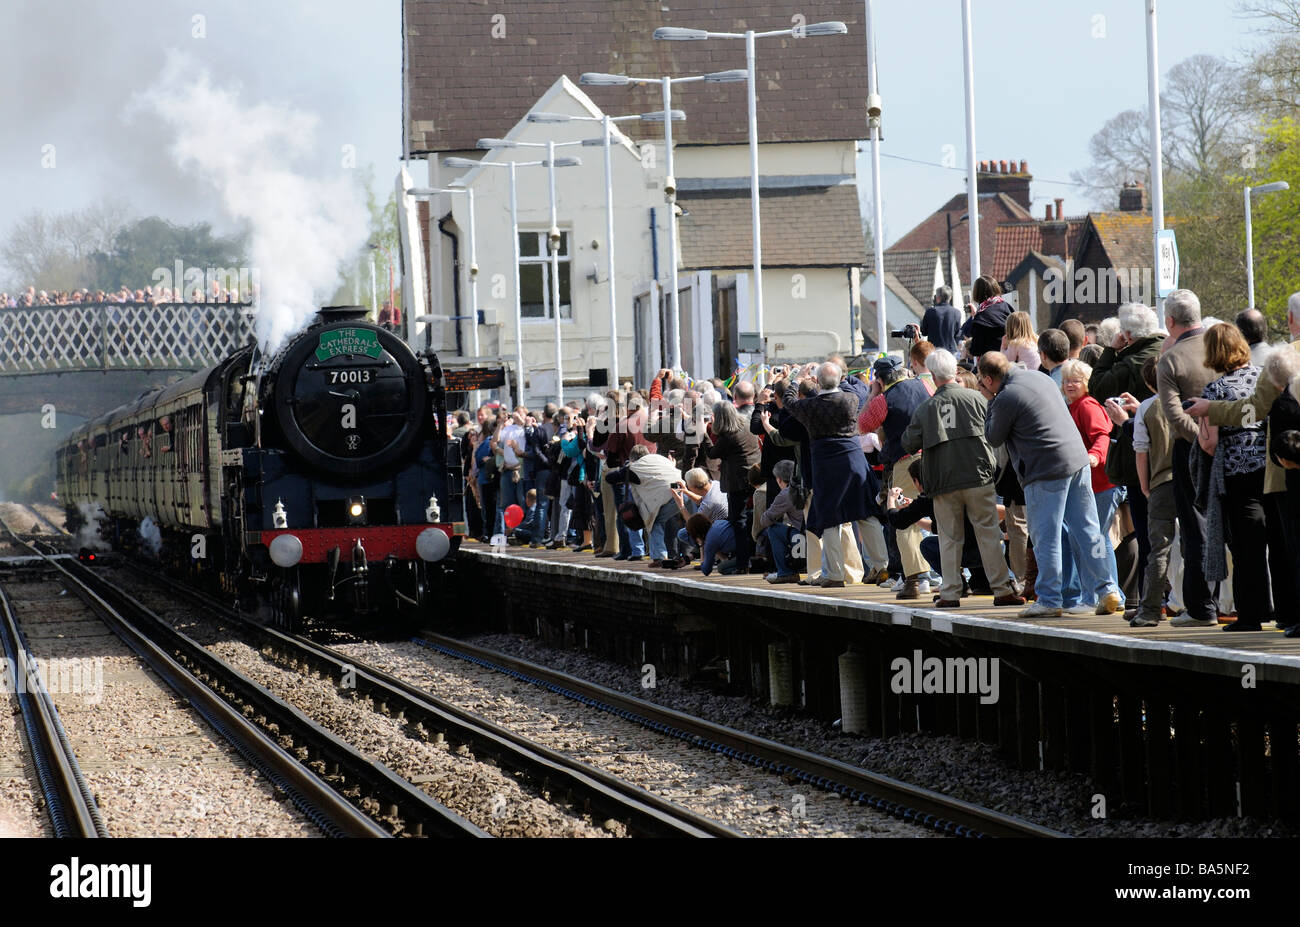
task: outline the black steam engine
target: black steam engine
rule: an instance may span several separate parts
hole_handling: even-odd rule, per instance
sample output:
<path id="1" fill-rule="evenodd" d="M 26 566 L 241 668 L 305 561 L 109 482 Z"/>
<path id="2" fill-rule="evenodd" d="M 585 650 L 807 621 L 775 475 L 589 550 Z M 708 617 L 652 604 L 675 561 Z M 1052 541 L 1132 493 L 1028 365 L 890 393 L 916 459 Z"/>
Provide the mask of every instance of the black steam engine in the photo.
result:
<path id="1" fill-rule="evenodd" d="M 397 336 L 364 320 L 361 307 L 326 307 L 311 325 L 270 357 L 249 346 L 216 365 L 122 407 L 78 429 L 58 451 L 58 492 L 74 528 L 103 510 L 102 535 L 120 546 L 136 546 L 150 537 L 166 559 L 202 574 L 213 574 L 228 591 L 269 604 L 276 623 L 295 629 L 306 615 L 421 613 L 435 593 L 464 531 L 458 498 L 449 493 L 446 417 L 442 372 L 434 353 L 415 353 Z"/>

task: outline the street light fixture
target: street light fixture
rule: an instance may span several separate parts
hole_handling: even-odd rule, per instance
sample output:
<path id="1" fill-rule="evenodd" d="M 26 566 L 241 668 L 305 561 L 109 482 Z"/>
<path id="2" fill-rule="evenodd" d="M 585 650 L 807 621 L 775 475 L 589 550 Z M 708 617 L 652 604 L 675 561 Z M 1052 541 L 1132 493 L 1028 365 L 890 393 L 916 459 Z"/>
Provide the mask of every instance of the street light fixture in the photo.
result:
<path id="1" fill-rule="evenodd" d="M 509 168 L 509 195 L 512 232 L 512 252 L 514 263 L 514 313 L 516 340 L 516 405 L 524 404 L 523 387 L 525 371 L 523 360 L 521 292 L 519 276 L 519 235 L 517 201 L 516 169 L 520 167 L 547 166 L 549 162 L 542 160 L 521 162 L 517 161 L 498 162 L 484 161 L 458 157 L 447 157 L 442 160 L 446 167 L 468 169 L 483 167 Z M 578 158 L 562 157 L 556 159 L 556 167 L 577 166 L 580 162 Z"/>
<path id="2" fill-rule="evenodd" d="M 606 200 L 607 264 L 609 298 L 610 362 L 610 380 L 615 388 L 619 385 L 617 330 L 617 304 L 615 288 L 614 205 L 614 191 L 612 169 L 612 123 L 632 121 L 663 122 L 666 115 L 662 112 L 612 117 L 607 114 L 600 116 L 574 116 L 563 114 L 540 112 L 527 115 L 528 121 L 541 124 L 556 124 L 580 121 L 602 123 L 602 137 L 593 139 L 583 139 L 582 145 L 592 147 L 599 145 L 604 149 Z M 673 110 L 668 116 L 674 121 L 685 120 L 685 113 L 679 110 Z"/>
<path id="3" fill-rule="evenodd" d="M 672 124 L 680 110 L 673 110 L 671 104 L 671 88 L 673 84 L 697 82 L 724 83 L 746 79 L 746 72 L 733 70 L 686 77 L 640 78 L 595 72 L 588 72 L 581 75 L 579 83 L 588 86 L 619 86 L 657 84 L 661 87 L 663 106 L 661 119 L 664 126 L 665 156 L 665 197 L 668 205 L 669 225 L 669 252 L 671 295 L 671 332 L 667 340 L 670 353 L 668 366 L 684 369 L 681 356 L 680 311 L 676 233 L 676 202 L 677 186 L 674 174 L 674 159 L 672 139 Z"/>
<path id="4" fill-rule="evenodd" d="M 1248 309 L 1255 310 L 1254 274 L 1253 269 L 1253 242 L 1251 200 L 1252 195 L 1259 195 L 1289 190 L 1289 184 L 1285 181 L 1278 181 L 1255 187 L 1245 186 L 1244 190 L 1247 269 Z"/>
<path id="5" fill-rule="evenodd" d="M 544 148 L 548 156 L 539 163 L 548 168 L 548 175 L 551 225 L 548 231 L 548 245 L 551 256 L 551 281 L 556 377 L 557 403 L 563 405 L 563 375 L 559 287 L 558 256 L 561 234 L 558 227 L 555 179 L 555 167 L 581 166 L 581 159 L 577 157 L 556 159 L 555 148 L 582 144 L 578 142 L 524 142 L 507 139 L 484 138 L 478 140 L 476 148 L 490 150 L 512 148 Z M 518 308 L 518 234 L 516 209 L 515 241 L 517 312 Z M 522 357 L 522 331 L 519 330 L 517 349 Z M 512 201 L 514 196 L 513 169 L 512 171 Z"/>
<path id="6" fill-rule="evenodd" d="M 660 27 L 653 32 L 654 39 L 676 41 L 701 41 L 714 38 L 741 39 L 745 40 L 747 67 L 743 71 L 722 73 L 744 73 L 748 86 L 748 121 L 750 156 L 754 287 L 754 315 L 761 354 L 766 357 L 764 334 L 759 183 L 757 122 L 756 111 L 756 40 L 761 38 L 782 37 L 802 38 L 846 34 L 849 28 L 841 21 L 829 21 L 785 29 L 760 32 L 749 30 L 742 33 L 723 32 L 675 27 Z"/>

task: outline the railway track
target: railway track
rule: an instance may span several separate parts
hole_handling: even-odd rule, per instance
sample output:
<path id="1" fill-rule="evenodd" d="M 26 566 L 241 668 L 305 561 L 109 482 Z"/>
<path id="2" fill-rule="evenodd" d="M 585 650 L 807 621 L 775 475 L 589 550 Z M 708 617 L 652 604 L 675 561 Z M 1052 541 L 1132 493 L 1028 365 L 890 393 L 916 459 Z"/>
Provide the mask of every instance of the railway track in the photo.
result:
<path id="1" fill-rule="evenodd" d="M 33 763 L 55 837 L 103 837 L 108 835 L 102 816 L 84 776 L 53 701 L 37 669 L 38 663 L 18 625 L 8 594 L 0 587 L 0 642 L 18 701 Z"/>
<path id="2" fill-rule="evenodd" d="M 426 633 L 415 641 L 435 651 L 498 672 L 693 745 L 750 765 L 792 777 L 803 783 L 833 793 L 924 828 L 952 836 L 973 837 L 1065 837 L 1059 832 L 930 790 L 679 712 L 527 661 L 434 633 Z"/>
<path id="3" fill-rule="evenodd" d="M 652 794 L 624 780 L 544 746 L 503 727 L 484 720 L 401 679 L 302 636 L 295 636 L 255 623 L 198 591 L 127 561 L 131 569 L 176 596 L 226 622 L 237 623 L 243 632 L 254 638 L 260 651 L 273 653 L 278 663 L 338 679 L 346 674 L 355 684 L 355 695 L 369 700 L 379 712 L 401 717 L 421 735 L 463 748 L 531 781 L 537 788 L 552 795 L 560 795 L 595 818 L 621 822 L 630 836 L 738 837 L 737 831 Z"/>
<path id="4" fill-rule="evenodd" d="M 329 836 L 483 836 L 481 831 L 384 767 L 372 763 L 345 742 L 325 730 L 167 624 L 120 589 L 115 588 L 70 557 L 22 540 L 4 521 L 0 525 L 12 544 L 26 548 L 34 562 L 78 596 L 111 630 L 242 755 L 293 801 L 294 805 Z M 46 789 L 46 800 L 62 803 L 62 797 Z"/>

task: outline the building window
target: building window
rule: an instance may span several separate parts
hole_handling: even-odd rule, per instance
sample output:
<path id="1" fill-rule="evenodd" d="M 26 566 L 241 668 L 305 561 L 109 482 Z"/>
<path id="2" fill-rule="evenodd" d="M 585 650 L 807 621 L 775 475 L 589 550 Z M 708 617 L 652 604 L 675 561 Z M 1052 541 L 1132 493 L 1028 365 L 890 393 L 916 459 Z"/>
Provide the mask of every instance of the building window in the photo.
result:
<path id="1" fill-rule="evenodd" d="M 521 317 L 526 320 L 548 320 L 553 318 L 551 309 L 552 291 L 550 254 L 547 247 L 547 231 L 521 231 L 519 235 L 520 255 L 520 285 Z M 570 234 L 562 231 L 558 256 L 558 278 L 560 309 L 560 319 L 572 320 L 570 262 Z"/>

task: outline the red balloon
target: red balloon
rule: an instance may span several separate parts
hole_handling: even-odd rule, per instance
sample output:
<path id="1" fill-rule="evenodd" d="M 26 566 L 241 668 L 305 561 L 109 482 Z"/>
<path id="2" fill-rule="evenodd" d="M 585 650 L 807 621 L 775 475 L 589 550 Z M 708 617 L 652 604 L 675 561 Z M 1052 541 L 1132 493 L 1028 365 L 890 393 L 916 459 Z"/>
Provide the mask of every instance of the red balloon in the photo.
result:
<path id="1" fill-rule="evenodd" d="M 508 530 L 513 530 L 521 524 L 524 518 L 524 511 L 518 504 L 512 504 L 505 509 L 504 514 L 504 522 Z"/>

